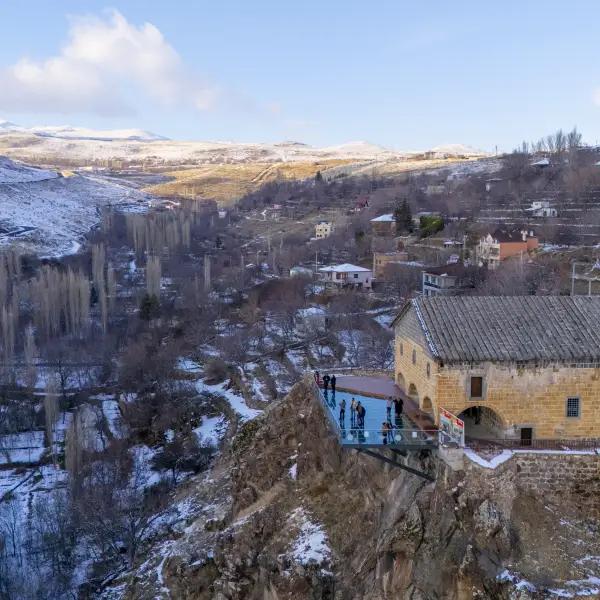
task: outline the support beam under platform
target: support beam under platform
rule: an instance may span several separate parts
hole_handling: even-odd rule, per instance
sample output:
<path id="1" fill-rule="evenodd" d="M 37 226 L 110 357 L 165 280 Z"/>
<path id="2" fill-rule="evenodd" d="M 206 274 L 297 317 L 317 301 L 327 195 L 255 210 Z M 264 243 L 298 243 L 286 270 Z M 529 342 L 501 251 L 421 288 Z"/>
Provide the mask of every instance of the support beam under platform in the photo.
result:
<path id="1" fill-rule="evenodd" d="M 358 448 L 356 451 L 367 455 L 404 470 L 410 473 L 425 479 L 431 482 L 435 482 L 435 478 L 430 475 L 426 473 L 413 468 L 407 466 L 389 458 L 377 452 L 364 448 Z"/>

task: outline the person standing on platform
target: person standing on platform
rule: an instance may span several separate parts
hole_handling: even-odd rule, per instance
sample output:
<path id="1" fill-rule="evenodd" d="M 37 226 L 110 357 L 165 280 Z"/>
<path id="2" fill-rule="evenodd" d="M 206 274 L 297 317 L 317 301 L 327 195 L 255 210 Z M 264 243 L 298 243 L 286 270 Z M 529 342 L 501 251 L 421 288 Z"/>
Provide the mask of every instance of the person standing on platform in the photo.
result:
<path id="1" fill-rule="evenodd" d="M 335 394 L 336 390 L 336 377 L 334 373 L 331 377 L 330 381 L 331 383 L 331 389 L 333 394 Z"/>
<path id="2" fill-rule="evenodd" d="M 327 394 L 330 380 L 330 376 L 327 374 L 326 373 L 323 377 L 323 386 L 325 393 L 326 394 Z"/>

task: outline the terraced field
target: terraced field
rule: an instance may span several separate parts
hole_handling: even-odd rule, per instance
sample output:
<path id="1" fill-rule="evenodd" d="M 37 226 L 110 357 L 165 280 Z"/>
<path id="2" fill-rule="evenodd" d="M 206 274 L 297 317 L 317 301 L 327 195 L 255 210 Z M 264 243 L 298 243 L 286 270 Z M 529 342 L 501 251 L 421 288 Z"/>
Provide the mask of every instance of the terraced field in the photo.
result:
<path id="1" fill-rule="evenodd" d="M 247 163 L 208 165 L 165 173 L 173 180 L 148 187 L 146 191 L 161 196 L 200 197 L 215 200 L 223 204 L 232 203 L 247 193 L 270 181 L 290 179 L 305 179 L 313 177 L 319 171 L 324 172 L 331 169 L 357 162 L 352 160 L 337 159 L 322 161 L 275 163 Z"/>

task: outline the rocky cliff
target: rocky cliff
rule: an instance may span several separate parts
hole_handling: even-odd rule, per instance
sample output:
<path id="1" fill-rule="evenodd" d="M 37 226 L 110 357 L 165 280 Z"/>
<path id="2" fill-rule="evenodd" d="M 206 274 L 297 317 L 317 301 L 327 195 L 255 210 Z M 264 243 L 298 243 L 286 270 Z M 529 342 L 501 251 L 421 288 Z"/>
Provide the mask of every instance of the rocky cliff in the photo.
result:
<path id="1" fill-rule="evenodd" d="M 553 500 L 520 489 L 516 462 L 492 471 L 473 466 L 455 471 L 434 456 L 412 455 L 407 459 L 411 465 L 436 475 L 434 484 L 377 460 L 339 447 L 308 382 L 302 382 L 261 417 L 243 424 L 209 477 L 192 483 L 183 501 L 192 506 L 187 517 L 137 571 L 114 588 L 129 598 L 163 597 L 224 600 L 345 599 L 397 599 L 543 598 L 594 592 L 594 569 L 599 565 L 598 524 L 578 508 L 576 493 Z"/>

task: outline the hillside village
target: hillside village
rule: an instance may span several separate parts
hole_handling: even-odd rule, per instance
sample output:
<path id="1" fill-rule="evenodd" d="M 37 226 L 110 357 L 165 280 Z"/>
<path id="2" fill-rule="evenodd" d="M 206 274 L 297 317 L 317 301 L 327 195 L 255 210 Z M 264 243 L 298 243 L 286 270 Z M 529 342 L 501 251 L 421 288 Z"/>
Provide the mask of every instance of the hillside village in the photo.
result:
<path id="1" fill-rule="evenodd" d="M 0 198 L 39 197 L 51 185 L 95 190 L 95 208 L 71 253 L 34 254 L 29 238 L 2 228 L 0 263 L 0 597 L 15 598 L 245 598 L 350 598 L 355 585 L 363 598 L 434 597 L 469 598 L 530 598 L 593 596 L 599 593 L 598 497 L 600 432 L 598 387 L 600 294 L 600 151 L 584 145 L 576 131 L 499 157 L 437 159 L 402 172 L 348 167 L 328 173 L 315 167 L 308 177 L 265 180 L 231 203 L 184 192 L 158 196 L 146 191 L 146 172 L 118 169 L 92 176 L 78 164 L 67 178 L 49 163 L 41 170 L 3 158 L 11 179 L 0 180 Z M 357 526 L 354 532 L 334 518 L 336 509 Z M 435 564 L 436 577 L 425 577 L 427 558 Z M 437 549 L 440 539 L 451 551 L 442 559 Z M 536 547 L 548 550 L 548 564 L 536 554 Z M 357 398 L 365 410 L 361 419 L 352 404 Z"/>

